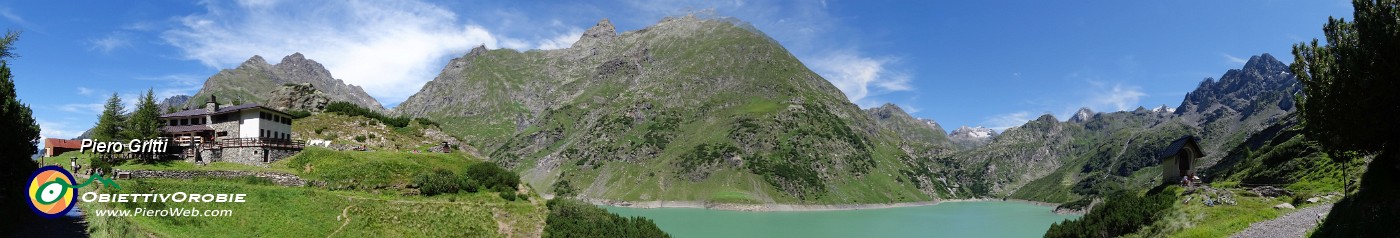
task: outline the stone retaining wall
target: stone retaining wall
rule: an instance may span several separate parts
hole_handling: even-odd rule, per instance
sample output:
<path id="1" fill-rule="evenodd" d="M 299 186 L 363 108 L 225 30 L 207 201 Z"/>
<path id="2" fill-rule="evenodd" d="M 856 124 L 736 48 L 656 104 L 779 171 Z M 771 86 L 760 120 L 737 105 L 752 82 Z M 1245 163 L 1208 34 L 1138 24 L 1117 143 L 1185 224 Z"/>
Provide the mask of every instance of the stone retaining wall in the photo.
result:
<path id="1" fill-rule="evenodd" d="M 159 178 L 182 179 L 191 179 L 199 177 L 233 178 L 250 176 L 269 179 L 275 184 L 283 186 L 296 187 L 307 186 L 307 181 L 291 174 L 275 172 L 234 171 L 170 171 L 148 170 L 117 170 L 116 174 L 125 173 L 130 173 L 132 178 Z"/>

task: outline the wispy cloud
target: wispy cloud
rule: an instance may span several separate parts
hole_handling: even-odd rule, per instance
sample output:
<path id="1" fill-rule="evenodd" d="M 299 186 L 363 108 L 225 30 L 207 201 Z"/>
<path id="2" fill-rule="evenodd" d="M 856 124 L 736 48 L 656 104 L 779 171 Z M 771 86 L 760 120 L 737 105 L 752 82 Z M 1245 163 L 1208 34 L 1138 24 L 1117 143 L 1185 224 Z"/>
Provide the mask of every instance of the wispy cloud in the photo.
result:
<path id="1" fill-rule="evenodd" d="M 92 50 L 98 51 L 104 53 L 111 53 L 113 50 L 124 47 L 130 47 L 131 45 L 128 34 L 120 32 L 112 32 L 100 38 L 94 39 L 90 39 L 88 42 Z"/>
<path id="2" fill-rule="evenodd" d="M 995 130 L 999 132 L 1003 132 L 1007 129 L 1025 124 L 1027 122 L 1034 119 L 1029 111 L 1020 111 L 997 115 L 987 118 L 984 122 L 987 126 L 987 127 Z"/>
<path id="3" fill-rule="evenodd" d="M 138 80 L 164 82 L 159 86 L 153 88 L 155 100 L 161 100 L 172 96 L 181 95 L 192 95 L 198 91 L 202 86 L 204 78 L 190 74 L 172 74 L 167 75 L 148 77 L 137 77 Z"/>
<path id="4" fill-rule="evenodd" d="M 1227 64 L 1228 63 L 1238 65 L 1243 65 L 1247 63 L 1248 59 L 1238 57 L 1228 54 L 1222 54 Z"/>
<path id="5" fill-rule="evenodd" d="M 68 112 L 78 113 L 94 115 L 100 114 L 104 109 L 102 103 L 76 103 L 72 104 L 66 104 L 59 106 L 60 110 Z"/>
<path id="6" fill-rule="evenodd" d="M 90 96 L 94 94 L 95 90 L 89 88 L 83 87 L 78 87 L 77 90 L 78 90 L 77 94 L 79 95 L 86 96 Z"/>
<path id="7" fill-rule="evenodd" d="M 87 127 L 74 127 L 72 123 L 66 122 L 47 121 L 43 120 L 36 120 L 37 124 L 39 124 L 41 132 L 40 145 L 42 147 L 42 141 L 47 138 L 54 138 L 67 139 L 74 138 L 80 135 L 85 131 Z"/>
<path id="8" fill-rule="evenodd" d="M 888 59 L 877 59 L 863 56 L 847 51 L 840 51 L 817 59 L 812 62 L 812 67 L 817 73 L 822 75 L 845 94 L 852 101 L 863 107 L 873 107 L 879 103 L 865 99 L 874 93 L 911 90 L 912 88 L 909 84 L 909 77 L 904 73 L 891 72 L 885 66 L 894 60 Z"/>
<path id="9" fill-rule="evenodd" d="M 1114 84 L 1110 86 L 1102 82 L 1091 82 L 1092 90 L 1090 96 L 1085 104 L 1096 111 L 1107 111 L 1110 109 L 1118 111 L 1131 110 L 1139 106 L 1140 99 L 1148 95 L 1139 87 L 1133 86 L 1125 86 L 1121 84 Z"/>
<path id="10" fill-rule="evenodd" d="M 0 17 L 2 17 L 9 21 L 21 26 L 29 27 L 31 25 L 28 21 L 18 14 L 15 13 L 12 8 L 0 6 Z"/>

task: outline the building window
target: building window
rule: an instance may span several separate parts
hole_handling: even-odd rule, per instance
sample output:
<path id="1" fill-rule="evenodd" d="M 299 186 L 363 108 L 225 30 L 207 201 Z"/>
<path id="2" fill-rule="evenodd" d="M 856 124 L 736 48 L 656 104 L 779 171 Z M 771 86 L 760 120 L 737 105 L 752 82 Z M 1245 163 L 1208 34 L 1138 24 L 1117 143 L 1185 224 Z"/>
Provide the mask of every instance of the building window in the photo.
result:
<path id="1" fill-rule="evenodd" d="M 228 136 L 228 132 L 226 131 L 220 131 L 216 133 L 218 135 L 216 136 L 223 137 Z"/>

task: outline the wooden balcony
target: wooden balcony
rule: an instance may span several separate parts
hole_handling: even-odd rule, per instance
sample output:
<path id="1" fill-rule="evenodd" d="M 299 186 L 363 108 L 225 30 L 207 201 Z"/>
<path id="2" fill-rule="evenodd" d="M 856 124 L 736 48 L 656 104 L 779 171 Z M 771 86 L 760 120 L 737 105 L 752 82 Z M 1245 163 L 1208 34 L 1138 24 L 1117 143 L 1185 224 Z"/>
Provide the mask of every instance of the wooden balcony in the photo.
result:
<path id="1" fill-rule="evenodd" d="M 230 147 L 266 147 L 292 149 L 302 149 L 305 145 L 305 141 L 301 140 L 278 139 L 272 138 L 231 138 L 229 139 L 225 139 L 217 140 L 213 143 L 207 143 L 203 144 L 204 149 L 214 149 Z"/>

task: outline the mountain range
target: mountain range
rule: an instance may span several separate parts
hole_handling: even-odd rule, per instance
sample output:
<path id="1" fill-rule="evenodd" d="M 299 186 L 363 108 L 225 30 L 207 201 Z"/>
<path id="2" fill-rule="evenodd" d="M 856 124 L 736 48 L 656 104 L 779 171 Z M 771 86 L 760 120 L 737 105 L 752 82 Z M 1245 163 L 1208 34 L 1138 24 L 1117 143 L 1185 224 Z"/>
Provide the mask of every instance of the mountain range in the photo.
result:
<path id="1" fill-rule="evenodd" d="M 448 62 L 431 82 L 392 110 L 386 110 L 360 88 L 333 78 L 320 64 L 297 53 L 272 66 L 256 55 L 234 69 L 226 69 L 210 77 L 196 96 L 170 99 L 172 105 L 201 103 L 208 94 L 223 100 L 266 103 L 278 88 L 307 83 L 327 97 L 398 115 L 429 118 L 440 123 L 443 130 L 478 149 L 491 160 L 521 173 L 523 180 L 546 194 L 562 181 L 570 183 L 580 198 L 608 201 L 700 201 L 709 203 L 812 204 L 883 203 L 978 197 L 1011 197 L 1063 203 L 1121 186 L 1156 183 L 1157 149 L 1188 134 L 1200 137 L 1210 165 L 1260 130 L 1282 123 L 1293 110 L 1292 96 L 1299 88 L 1286 65 L 1267 54 L 1251 57 L 1243 68 L 1229 70 L 1217 80 L 1208 77 L 1177 106 L 1099 113 L 1084 107 L 1064 121 L 1047 114 L 999 133 L 983 127 L 959 127 L 950 133 L 934 120 L 914 118 L 893 103 L 861 110 L 838 89 L 799 61 L 780 44 L 748 24 L 729 18 L 670 17 L 643 29 L 619 33 L 606 18 L 590 28 L 568 49 L 523 51 L 477 47 Z"/>

